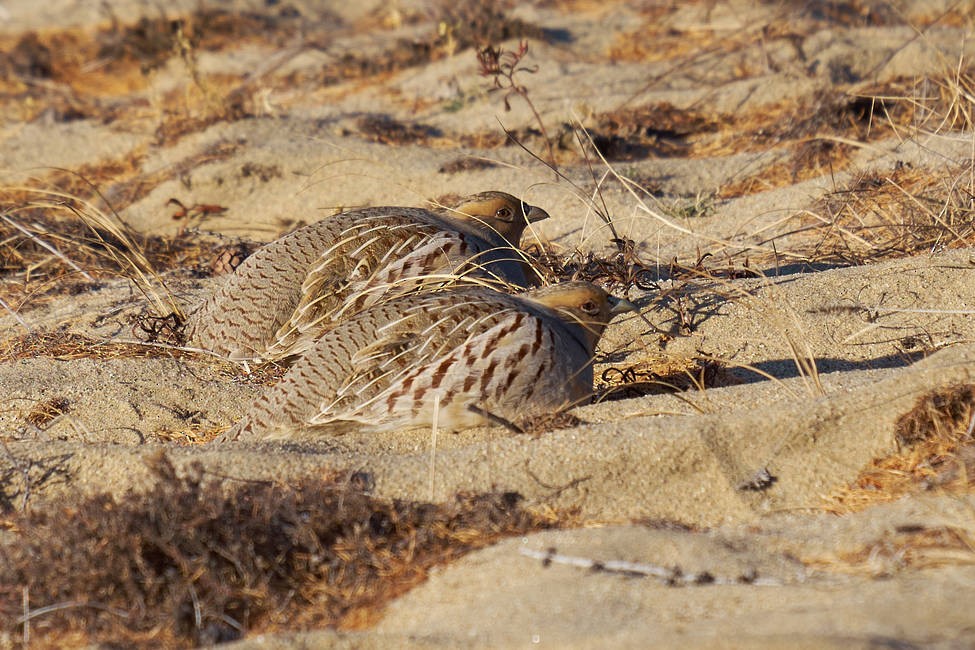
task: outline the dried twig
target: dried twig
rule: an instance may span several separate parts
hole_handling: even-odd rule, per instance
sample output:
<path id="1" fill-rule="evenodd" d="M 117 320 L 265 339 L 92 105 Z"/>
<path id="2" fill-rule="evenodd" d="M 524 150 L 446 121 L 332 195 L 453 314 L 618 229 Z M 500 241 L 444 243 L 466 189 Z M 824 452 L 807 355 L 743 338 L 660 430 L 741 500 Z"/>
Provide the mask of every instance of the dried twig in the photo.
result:
<path id="1" fill-rule="evenodd" d="M 543 551 L 519 547 L 519 553 L 524 556 L 541 560 L 545 566 L 555 563 L 587 569 L 596 572 L 614 573 L 629 576 L 654 578 L 669 586 L 718 585 L 737 585 L 746 584 L 758 586 L 783 586 L 783 581 L 772 578 L 760 578 L 754 570 L 733 578 L 716 576 L 709 572 L 685 573 L 678 567 L 665 567 L 658 565 L 618 560 L 599 561 L 589 558 L 559 554 L 554 547 Z M 803 575 L 798 580 L 802 581 Z"/>
<path id="2" fill-rule="evenodd" d="M 531 111 L 544 139 L 549 155 L 549 163 L 554 169 L 556 165 L 554 149 L 546 128 L 538 111 L 529 96 L 527 87 L 515 79 L 516 74 L 523 72 L 533 74 L 538 71 L 538 66 L 528 66 L 521 63 L 528 52 L 528 42 L 522 39 L 516 51 L 505 50 L 503 46 L 495 47 L 488 45 L 477 50 L 477 57 L 480 67 L 480 75 L 493 78 L 493 90 L 504 90 L 503 101 L 506 112 L 511 110 L 510 98 L 514 95 L 521 96 Z"/>

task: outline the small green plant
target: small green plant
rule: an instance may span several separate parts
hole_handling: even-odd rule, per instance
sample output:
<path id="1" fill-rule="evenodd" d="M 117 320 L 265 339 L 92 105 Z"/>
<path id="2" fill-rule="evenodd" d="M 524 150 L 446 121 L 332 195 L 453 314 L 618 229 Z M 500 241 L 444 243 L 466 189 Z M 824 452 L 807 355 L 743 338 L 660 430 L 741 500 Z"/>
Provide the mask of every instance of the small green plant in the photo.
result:
<path id="1" fill-rule="evenodd" d="M 665 213 L 675 218 L 684 219 L 702 218 L 709 216 L 714 212 L 715 206 L 715 194 L 712 192 L 698 192 L 694 197 L 677 199 L 670 207 L 665 210 Z"/>
<path id="2" fill-rule="evenodd" d="M 466 100 L 462 97 L 456 97 L 452 99 L 445 102 L 443 106 L 443 110 L 451 113 L 460 111 L 466 104 Z"/>

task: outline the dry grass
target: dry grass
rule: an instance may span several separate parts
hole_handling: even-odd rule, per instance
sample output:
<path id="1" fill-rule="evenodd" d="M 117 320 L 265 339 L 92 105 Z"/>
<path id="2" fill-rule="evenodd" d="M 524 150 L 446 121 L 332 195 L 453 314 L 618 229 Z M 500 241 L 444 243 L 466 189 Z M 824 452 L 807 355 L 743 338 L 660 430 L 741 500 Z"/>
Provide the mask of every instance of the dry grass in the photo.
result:
<path id="1" fill-rule="evenodd" d="M 260 632 L 325 627 L 356 628 L 371 624 L 387 602 L 423 581 L 430 569 L 505 537 L 554 526 L 554 514 L 524 510 L 517 494 L 463 494 L 443 505 L 377 499 L 366 494 L 371 478 L 363 473 L 326 479 L 304 479 L 289 487 L 261 481 L 240 482 L 208 480 L 198 465 L 181 477 L 162 451 L 150 460 L 158 481 L 147 493 L 121 496 L 102 494 L 51 510 L 8 515 L 5 523 L 9 530 L 0 559 L 0 619 L 4 630 L 16 639 L 28 631 L 34 647 L 58 647 L 67 642 L 108 643 L 147 647 L 190 647 L 229 640 Z"/>
<path id="2" fill-rule="evenodd" d="M 656 290 L 657 272 L 641 260 L 636 250 L 635 241 L 622 238 L 614 238 L 610 241 L 617 247 L 617 251 L 609 255 L 599 255 L 579 249 L 566 250 L 549 244 L 535 243 L 524 248 L 526 259 L 543 282 L 551 284 L 568 281 L 581 280 L 604 286 L 607 290 L 626 295 L 634 288 L 644 291 Z"/>
<path id="3" fill-rule="evenodd" d="M 198 422 L 193 421 L 200 412 L 189 413 L 189 422 L 175 430 L 163 428 L 154 433 L 160 442 L 171 443 L 178 446 L 194 446 L 209 443 L 228 430 L 229 426 L 206 426 Z"/>
<path id="4" fill-rule="evenodd" d="M 197 86 L 205 85 L 192 66 L 191 53 L 199 50 L 220 51 L 248 44 L 280 46 L 298 33 L 299 21 L 287 17 L 207 8 L 186 14 L 141 19 L 132 25 L 115 21 L 109 26 L 94 30 L 74 28 L 27 33 L 14 40 L 10 37 L 0 41 L 0 49 L 12 52 L 0 66 L 0 105 L 22 122 L 30 122 L 47 113 L 60 120 L 95 118 L 124 122 L 131 119 L 140 120 L 147 107 L 145 100 L 135 94 L 148 88 L 152 73 L 173 57 L 183 57 L 191 67 L 191 73 Z"/>
<path id="5" fill-rule="evenodd" d="M 712 29 L 686 30 L 679 31 L 672 29 L 661 30 L 651 22 L 636 30 L 618 33 L 614 38 L 606 53 L 607 59 L 617 62 L 646 62 L 671 61 L 710 48 L 720 48 L 724 45 Z M 721 49 L 727 53 L 729 49 Z"/>
<path id="6" fill-rule="evenodd" d="M 975 489 L 975 439 L 972 434 L 975 423 L 975 385 L 965 384 L 937 390 L 920 398 L 914 408 L 900 417 L 897 422 L 896 439 L 900 448 L 897 452 L 871 462 L 852 485 L 841 488 L 829 496 L 826 510 L 840 514 L 858 511 L 879 503 L 895 500 L 908 494 L 934 490 L 942 493 L 971 494 Z"/>
<path id="7" fill-rule="evenodd" d="M 593 117 L 594 125 L 588 131 L 596 148 L 603 157 L 610 161 L 644 158 L 651 153 L 658 156 L 677 157 L 691 156 L 695 154 L 694 144 L 709 134 L 717 132 L 730 116 L 709 115 L 693 110 L 677 107 L 669 103 L 656 103 L 640 107 L 621 109 Z"/>
<path id="8" fill-rule="evenodd" d="M 526 249 L 526 255 L 535 272 L 547 283 L 583 280 L 595 283 L 618 295 L 629 295 L 630 291 L 654 292 L 654 305 L 672 326 L 666 331 L 644 319 L 649 328 L 648 334 L 654 334 L 661 344 L 675 337 L 691 335 L 700 316 L 723 300 L 711 290 L 698 291 L 697 282 L 710 284 L 734 277 L 749 277 L 754 274 L 746 268 L 707 268 L 704 262 L 711 256 L 705 256 L 692 266 L 683 266 L 675 262 L 663 269 L 651 267 L 639 257 L 632 240 L 614 239 L 617 249 L 615 253 L 604 255 L 578 250 L 562 251 L 551 245 L 534 244 Z M 646 348 L 643 354 L 629 355 L 624 364 L 611 359 L 612 354 L 604 359 L 597 357 L 596 364 L 604 367 L 595 387 L 595 401 L 622 399 L 677 391 L 698 390 L 735 383 L 720 363 L 712 359 L 677 357 L 653 353 Z M 665 290 L 656 283 L 660 274 L 673 280 Z"/>
<path id="9" fill-rule="evenodd" d="M 818 145 L 817 140 L 830 137 L 847 140 L 856 140 L 889 135 L 891 131 L 881 124 L 883 104 L 870 97 L 853 96 L 840 88 L 833 87 L 827 91 L 731 114 L 702 112 L 665 103 L 618 110 L 594 116 L 590 132 L 597 149 L 609 161 L 643 158 L 650 154 L 665 157 L 690 157 L 725 156 L 738 153 L 766 151 L 774 147 L 789 146 L 794 167 L 803 167 L 806 159 L 819 152 L 809 148 Z M 848 151 L 834 142 L 841 152 Z M 905 116 L 903 120 L 908 123 L 911 117 Z"/>
<path id="10" fill-rule="evenodd" d="M 151 172 L 142 172 L 142 166 L 145 156 L 144 150 L 133 151 L 117 159 L 102 160 L 96 163 L 82 165 L 72 170 L 49 168 L 42 174 L 35 174 L 27 186 L 0 186 L 0 208 L 7 211 L 35 207 L 30 204 L 48 195 L 58 193 L 74 197 L 78 202 L 85 198 L 92 203 L 98 203 L 99 193 L 111 197 L 112 210 L 118 212 L 145 197 L 160 184 L 178 178 L 202 165 L 231 158 L 238 150 L 238 145 L 226 142 L 220 142 L 184 158 L 173 164 L 164 166 Z M 242 176 L 257 171 L 245 165 L 241 170 Z"/>
<path id="11" fill-rule="evenodd" d="M 748 173 L 732 183 L 717 189 L 722 199 L 782 186 L 840 170 L 847 166 L 854 148 L 853 142 L 889 136 L 894 129 L 882 127 L 880 108 L 871 99 L 854 96 L 834 88 L 826 92 L 729 114 L 704 112 L 663 102 L 597 114 L 585 120 L 586 134 L 585 145 L 580 148 L 575 128 L 564 128 L 555 139 L 559 143 L 554 155 L 560 164 L 578 163 L 597 157 L 609 163 L 638 161 L 650 158 L 692 158 L 728 156 L 748 152 L 780 151 L 779 162 Z M 457 143 L 476 148 L 493 148 L 510 144 L 514 140 L 530 147 L 542 146 L 543 135 L 536 129 L 529 127 L 512 131 L 507 139 L 493 132 L 457 136 Z"/>
<path id="12" fill-rule="evenodd" d="M 110 25 L 96 29 L 53 29 L 0 38 L 0 51 L 9 52 L 0 62 L 0 107 L 11 117 L 26 124 L 47 115 L 60 122 L 84 119 L 111 121 L 115 126 L 156 124 L 156 144 L 167 145 L 218 122 L 237 120 L 266 113 L 259 91 L 290 90 L 298 86 L 321 87 L 354 80 L 374 78 L 430 62 L 478 44 L 516 37 L 547 38 L 544 30 L 509 16 L 509 3 L 479 3 L 466 1 L 445 3 L 433 10 L 439 14 L 425 38 L 397 38 L 381 52 L 346 52 L 318 71 L 276 74 L 282 65 L 302 49 L 327 49 L 342 22 L 339 18 L 314 20 L 296 11 L 249 12 L 200 7 L 194 11 L 143 18 L 129 25 L 113 19 Z M 257 48 L 277 52 L 260 69 L 244 74 L 203 73 L 198 63 L 200 52 L 219 53 L 244 48 Z M 151 104 L 142 94 L 151 87 L 155 73 L 172 61 L 181 61 L 186 79 Z"/>
<path id="13" fill-rule="evenodd" d="M 857 265 L 920 253 L 975 245 L 975 226 L 973 222 L 975 199 L 971 193 L 970 183 L 975 171 L 970 161 L 967 166 L 935 171 L 902 165 L 887 173 L 860 174 L 849 186 L 828 194 L 802 217 L 803 225 L 789 234 L 802 236 L 788 245 L 791 252 L 804 254 L 811 261 Z"/>
<path id="14" fill-rule="evenodd" d="M 954 66 L 946 62 L 943 74 L 927 77 L 906 79 L 898 78 L 877 86 L 868 86 L 857 91 L 855 95 L 865 107 L 869 101 L 870 112 L 875 116 L 870 126 L 894 133 L 900 137 L 908 137 L 918 130 L 940 133 L 947 131 L 971 131 L 975 122 L 975 68 L 963 60 Z"/>
<path id="15" fill-rule="evenodd" d="M 713 29 L 706 26 L 707 19 L 689 27 L 676 27 L 671 17 L 682 12 L 691 4 L 706 5 L 704 16 L 709 16 L 719 6 L 714 3 L 646 3 L 640 8 L 644 23 L 637 28 L 619 33 L 606 52 L 607 58 L 614 61 L 650 62 L 678 60 L 682 68 L 693 62 L 700 65 L 714 58 L 732 56 L 760 41 L 766 51 L 774 51 L 777 46 L 788 46 L 824 28 L 854 28 L 901 25 L 921 29 L 934 25 L 972 28 L 972 16 L 964 2 L 956 3 L 946 11 L 935 12 L 923 6 L 912 6 L 912 14 L 886 0 L 830 0 L 822 2 L 783 4 L 783 10 L 774 15 L 765 23 L 751 24 L 739 29 Z M 774 68 L 774 59 L 765 64 Z"/>
<path id="16" fill-rule="evenodd" d="M 46 358 L 61 360 L 90 359 L 105 360 L 109 359 L 158 358 L 178 359 L 216 366 L 233 381 L 257 385 L 269 385 L 277 382 L 286 370 L 286 366 L 270 363 L 244 368 L 238 364 L 226 361 L 202 351 L 161 343 L 118 342 L 98 339 L 80 334 L 60 330 L 45 332 L 35 332 L 5 339 L 0 342 L 0 363 L 7 363 L 25 359 Z M 138 327 L 139 320 L 132 327 Z"/>
<path id="17" fill-rule="evenodd" d="M 48 182 L 34 187 L 0 187 L 0 299 L 15 314 L 29 302 L 88 290 L 107 278 L 121 277 L 131 280 L 149 299 L 157 316 L 180 312 L 167 289 L 161 273 L 172 271 L 203 277 L 226 271 L 227 265 L 253 251 L 254 245 L 241 242 L 225 242 L 188 233 L 184 226 L 194 226 L 192 210 L 174 210 L 173 217 L 183 221 L 184 229 L 173 237 L 141 235 L 130 228 L 111 210 L 103 210 L 104 200 L 94 189 L 95 179 L 106 178 L 107 173 L 100 173 L 92 179 L 76 174 L 56 172 Z M 137 176 L 114 186 L 130 198 L 147 190 L 155 181 Z M 43 189 L 59 182 L 63 182 L 64 189 Z M 95 193 L 95 197 L 89 200 L 80 197 Z M 207 215 L 196 214 L 197 222 Z"/>
<path id="18" fill-rule="evenodd" d="M 674 157 L 691 158 L 725 156 L 748 152 L 780 151 L 778 160 L 759 169 L 753 169 L 733 182 L 718 189 L 719 198 L 732 198 L 788 185 L 847 169 L 857 145 L 892 137 L 908 138 L 920 132 L 970 131 L 975 121 L 975 69 L 963 61 L 955 67 L 947 65 L 943 74 L 920 78 L 898 78 L 879 84 L 857 86 L 836 84 L 809 96 L 798 97 L 729 114 L 703 112 L 662 103 L 621 109 L 593 116 L 586 125 L 595 150 L 609 162 L 642 160 L 651 157 Z M 564 163 L 573 161 L 572 147 L 564 143 L 559 157 Z M 478 141 L 479 146 L 491 146 L 492 140 L 485 136 Z M 519 138 L 531 140 L 531 133 L 518 133 Z"/>
<path id="19" fill-rule="evenodd" d="M 70 402 L 65 397 L 57 396 L 39 402 L 33 405 L 28 413 L 25 417 L 25 421 L 32 426 L 43 430 L 52 422 L 60 416 L 70 412 L 71 408 Z"/>
<path id="20" fill-rule="evenodd" d="M 796 24 L 796 8 L 790 8 L 791 22 L 774 21 L 763 24 L 750 24 L 739 29 L 715 28 L 709 27 L 707 17 L 715 7 L 714 3 L 704 13 L 703 20 L 692 26 L 677 26 L 669 19 L 691 3 L 657 3 L 643 7 L 644 22 L 638 28 L 617 34 L 605 53 L 607 59 L 614 61 L 653 63 L 658 62 L 674 62 L 667 74 L 677 71 L 705 70 L 719 59 L 736 61 L 731 73 L 736 78 L 750 77 L 759 72 L 755 63 L 748 60 L 747 52 L 759 40 L 767 48 L 772 48 L 780 40 L 788 42 L 798 36 L 797 29 L 804 27 Z M 806 22 L 804 29 L 810 33 L 814 27 Z"/>
<path id="21" fill-rule="evenodd" d="M 881 538 L 855 549 L 825 556 L 803 558 L 803 563 L 809 568 L 822 568 L 830 572 L 838 572 L 875 578 L 888 577 L 906 569 L 923 569 L 975 563 L 975 529 L 968 525 L 927 527 L 918 525 L 898 527 Z"/>
<path id="22" fill-rule="evenodd" d="M 158 346 L 133 343 L 123 343 L 100 340 L 80 334 L 61 331 L 53 332 L 38 332 L 7 339 L 0 343 L 0 362 L 8 362 L 23 359 L 43 357 L 64 360 L 87 358 L 107 359 L 118 358 L 148 358 L 161 357 L 211 361 L 215 359 L 209 355 L 167 346 Z"/>
<path id="23" fill-rule="evenodd" d="M 822 140 L 808 140 L 796 146 L 779 160 L 729 183 L 722 185 L 716 196 L 722 199 L 730 199 L 793 185 L 800 182 L 832 174 L 844 170 L 849 166 L 853 149 L 850 145 Z"/>
<path id="24" fill-rule="evenodd" d="M 66 29 L 27 34 L 0 44 L 12 53 L 0 66 L 0 106 L 26 123 L 52 113 L 57 120 L 97 119 L 144 124 L 147 119 L 156 125 L 157 144 L 168 144 L 219 121 L 236 120 L 265 113 L 257 91 L 287 90 L 302 86 L 320 87 L 351 80 L 376 78 L 454 54 L 461 50 L 515 38 L 551 40 L 552 33 L 510 16 L 513 3 L 484 4 L 464 0 L 434 7 L 436 28 L 423 38 L 396 40 L 382 52 L 345 53 L 306 79 L 307 71 L 276 75 L 281 60 L 246 76 L 203 74 L 196 62 L 199 54 L 251 46 L 282 51 L 301 33 L 307 48 L 325 47 L 331 37 L 323 25 L 288 12 L 251 13 L 205 9 L 122 24 L 117 21 L 99 30 Z M 972 71 L 961 64 L 939 78 L 895 80 L 874 86 L 839 85 L 826 93 L 738 114 L 703 116 L 691 110 L 658 105 L 619 110 L 596 118 L 590 126 L 594 140 L 609 160 L 632 160 L 655 156 L 699 156 L 766 149 L 780 142 L 796 149 L 789 162 L 757 172 L 722 190 L 722 197 L 757 191 L 844 167 L 847 145 L 808 142 L 823 137 L 870 139 L 910 125 L 936 130 L 971 125 Z M 789 43 L 826 23 L 844 25 L 899 24 L 914 18 L 886 13 L 880 3 L 836 2 L 815 9 L 803 7 L 803 28 L 788 20 L 725 34 L 706 30 L 676 31 L 661 24 L 661 18 L 675 11 L 675 6 L 647 8 L 647 28 L 623 42 L 630 48 L 647 46 L 644 54 L 611 53 L 612 58 L 675 57 L 693 50 L 706 57 L 722 56 L 753 45 L 755 37 Z M 188 78 L 150 107 L 138 93 L 148 88 L 151 74 L 170 60 L 182 60 Z M 481 147 L 503 146 L 508 139 L 493 133 L 445 137 L 441 140 Z M 407 131 L 396 136 L 398 142 L 412 133 L 425 142 L 432 135 L 420 125 L 407 125 Z M 558 151 L 559 162 L 574 162 L 575 153 Z M 531 132 L 515 134 L 521 141 L 532 141 Z"/>
<path id="25" fill-rule="evenodd" d="M 585 121 L 593 149 L 608 162 L 632 161 L 655 157 L 701 158 L 727 156 L 748 152 L 780 151 L 779 161 L 753 171 L 718 189 L 720 198 L 730 198 L 783 186 L 847 169 L 857 145 L 890 138 L 908 139 L 924 132 L 971 131 L 975 122 L 975 68 L 963 60 L 954 65 L 947 61 L 941 74 L 917 78 L 895 78 L 879 84 L 832 84 L 814 93 L 731 113 L 705 113 L 693 107 L 677 107 L 666 102 L 623 108 L 593 116 Z M 569 131 L 560 137 L 559 161 L 564 163 L 577 162 L 580 154 Z M 504 145 L 508 141 L 484 134 L 460 139 L 470 146 L 488 147 Z M 513 132 L 517 140 L 531 142 L 536 135 L 529 129 Z"/>
<path id="26" fill-rule="evenodd" d="M 943 74 L 920 78 L 898 78 L 883 83 L 845 90 L 835 87 L 813 98 L 793 100 L 726 120 L 731 123 L 719 135 L 697 149 L 697 155 L 725 155 L 738 151 L 762 151 L 774 146 L 788 145 L 785 160 L 755 172 L 721 188 L 720 197 L 729 198 L 792 184 L 810 178 L 834 173 L 848 167 L 855 145 L 892 137 L 909 139 L 923 132 L 971 131 L 975 121 L 975 70 L 962 60 L 956 68 L 947 65 Z"/>
<path id="27" fill-rule="evenodd" d="M 428 144 L 431 138 L 437 137 L 439 130 L 424 124 L 414 123 L 405 123 L 384 114 L 369 114 L 357 119 L 357 126 L 359 134 L 371 141 L 394 146 L 409 144 Z"/>

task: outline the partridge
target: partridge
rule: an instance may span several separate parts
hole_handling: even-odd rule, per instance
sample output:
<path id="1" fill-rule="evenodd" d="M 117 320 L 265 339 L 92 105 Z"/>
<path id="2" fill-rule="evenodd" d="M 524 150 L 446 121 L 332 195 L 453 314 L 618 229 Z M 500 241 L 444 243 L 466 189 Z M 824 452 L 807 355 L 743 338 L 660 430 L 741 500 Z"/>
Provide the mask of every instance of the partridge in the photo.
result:
<path id="1" fill-rule="evenodd" d="M 523 288 L 530 286 L 528 267 L 516 249 L 526 225 L 549 217 L 545 211 L 502 192 L 486 192 L 469 197 L 451 209 L 438 210 L 398 207 L 373 207 L 341 213 L 290 233 L 256 251 L 186 319 L 185 343 L 236 361 L 270 361 L 296 356 L 341 317 L 354 313 L 393 295 L 406 292 L 425 283 L 444 283 L 459 277 L 473 277 Z"/>
<path id="2" fill-rule="evenodd" d="M 587 401 L 593 393 L 592 358 L 601 333 L 613 316 L 634 306 L 587 282 L 570 282 L 511 295 L 483 287 L 457 287 L 434 293 L 413 294 L 396 298 L 360 312 L 323 335 L 288 371 L 281 380 L 251 405 L 244 418 L 218 441 L 298 438 L 353 430 L 380 431 L 432 426 L 434 420 L 443 430 L 458 430 L 487 423 L 493 416 L 511 422 L 556 412 Z"/>

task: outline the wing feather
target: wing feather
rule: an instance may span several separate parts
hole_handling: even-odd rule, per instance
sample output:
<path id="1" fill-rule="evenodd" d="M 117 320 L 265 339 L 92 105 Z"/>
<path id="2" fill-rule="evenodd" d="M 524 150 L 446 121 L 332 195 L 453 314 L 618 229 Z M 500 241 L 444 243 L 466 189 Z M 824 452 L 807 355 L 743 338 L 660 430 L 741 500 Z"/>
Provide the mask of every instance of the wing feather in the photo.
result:
<path id="1" fill-rule="evenodd" d="M 521 312 L 509 306 L 487 313 L 469 314 L 459 321 L 449 312 L 465 305 L 438 305 L 448 312 L 419 331 L 406 336 L 401 332 L 386 331 L 379 340 L 359 348 L 350 358 L 356 369 L 342 389 L 342 395 L 329 395 L 320 401 L 318 410 L 307 421 L 312 425 L 326 425 L 343 422 L 371 423 L 389 416 L 390 404 L 396 405 L 393 426 L 406 426 L 429 417 L 433 396 L 438 390 L 456 402 L 478 402 L 476 393 L 480 389 L 482 376 L 491 364 L 493 354 L 481 355 L 482 350 L 494 350 L 501 340 L 505 347 L 530 338 L 528 327 L 511 328 Z M 396 321 L 395 331 L 411 325 L 409 316 Z M 471 387 L 465 392 L 462 388 L 465 384 Z M 404 399 L 407 407 L 400 407 Z M 434 369 L 440 370 L 439 377 Z"/>

